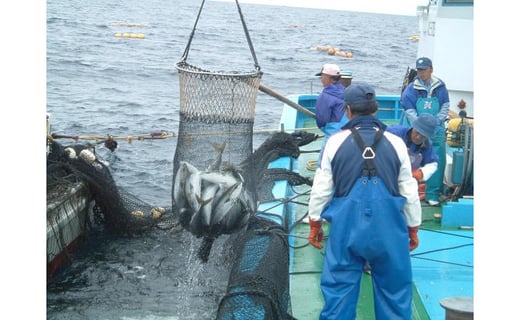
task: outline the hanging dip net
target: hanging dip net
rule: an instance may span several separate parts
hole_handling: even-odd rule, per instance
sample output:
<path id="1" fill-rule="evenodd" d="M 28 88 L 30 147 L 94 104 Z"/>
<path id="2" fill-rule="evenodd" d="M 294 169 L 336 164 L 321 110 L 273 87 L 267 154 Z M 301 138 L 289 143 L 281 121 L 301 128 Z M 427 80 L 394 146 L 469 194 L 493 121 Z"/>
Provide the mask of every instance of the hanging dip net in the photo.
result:
<path id="1" fill-rule="evenodd" d="M 213 71 L 187 63 L 188 55 L 198 21 L 204 5 L 203 1 L 183 56 L 176 66 L 179 73 L 180 97 L 178 138 L 174 159 L 172 206 L 179 216 L 180 224 L 198 238 L 204 238 L 197 254 L 203 262 L 207 261 L 213 240 L 222 234 L 232 234 L 236 239 L 233 246 L 234 258 L 228 288 L 228 295 L 222 299 L 216 319 L 283 319 L 287 313 L 289 297 L 288 292 L 288 248 L 286 235 L 278 225 L 270 232 L 270 223 L 255 216 L 257 200 L 256 186 L 264 172 L 259 168 L 260 158 L 269 159 L 289 154 L 299 156 L 297 141 L 288 134 L 282 134 L 293 147 L 290 151 L 282 152 L 290 146 L 284 146 L 255 158 L 253 154 L 253 130 L 256 100 L 262 74 L 238 2 L 236 4 L 254 62 L 254 70 L 240 71 Z"/>
<path id="2" fill-rule="evenodd" d="M 254 177 L 248 164 L 251 160 L 256 99 L 262 75 L 238 2 L 237 6 L 254 64 L 254 70 L 240 71 L 213 71 L 190 64 L 187 60 L 194 35 L 205 1 L 203 1 L 183 55 L 176 65 L 179 75 L 180 96 L 178 137 L 173 166 L 172 207 L 178 216 L 182 226 L 196 236 L 204 239 L 198 254 L 202 261 L 206 261 L 214 239 L 222 234 L 232 234 L 247 227 L 248 218 L 256 211 L 256 200 L 254 188 Z"/>
<path id="3" fill-rule="evenodd" d="M 215 170 L 223 169 L 223 165 L 238 167 L 252 152 L 252 142 L 255 106 L 261 75 L 260 71 L 244 74 L 215 72 L 207 71 L 191 65 L 184 60 L 176 64 L 179 71 L 180 95 L 180 111 L 177 147 L 174 159 L 174 180 L 180 161 L 187 161 L 201 170 L 208 169 L 220 159 L 220 166 L 211 168 Z M 248 172 L 243 172 L 244 175 L 249 176 Z"/>
<path id="4" fill-rule="evenodd" d="M 182 58 L 176 65 L 179 74 L 180 96 L 178 140 L 174 158 L 174 180 L 181 161 L 186 161 L 201 170 L 209 169 L 216 170 L 221 170 L 224 166 L 236 168 L 248 158 L 252 152 L 254 118 L 256 101 L 262 73 L 258 64 L 256 57 L 238 2 L 237 6 L 254 62 L 254 70 L 245 71 L 211 71 L 192 65 L 187 61 L 191 45 L 204 4 L 203 0 L 192 32 Z M 249 172 L 244 172 L 242 167 L 242 173 L 246 179 L 251 176 Z"/>

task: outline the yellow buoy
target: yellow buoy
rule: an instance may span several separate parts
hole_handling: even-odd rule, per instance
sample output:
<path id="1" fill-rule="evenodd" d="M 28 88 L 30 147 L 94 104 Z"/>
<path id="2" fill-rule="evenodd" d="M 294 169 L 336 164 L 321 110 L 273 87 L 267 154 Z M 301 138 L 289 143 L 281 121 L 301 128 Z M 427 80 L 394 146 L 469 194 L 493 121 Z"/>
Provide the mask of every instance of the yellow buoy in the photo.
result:
<path id="1" fill-rule="evenodd" d="M 143 39 L 145 38 L 144 34 L 126 33 L 120 34 L 122 33 L 116 33 L 115 36 L 117 37 L 130 38 L 139 39 Z"/>

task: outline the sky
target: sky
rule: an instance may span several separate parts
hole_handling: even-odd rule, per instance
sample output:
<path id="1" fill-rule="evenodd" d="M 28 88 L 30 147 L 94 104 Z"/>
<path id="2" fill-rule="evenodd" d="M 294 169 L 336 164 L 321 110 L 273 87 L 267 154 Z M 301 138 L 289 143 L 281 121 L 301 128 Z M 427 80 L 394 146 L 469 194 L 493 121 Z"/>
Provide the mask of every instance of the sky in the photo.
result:
<path id="1" fill-rule="evenodd" d="M 350 0 L 240 0 L 238 4 L 249 3 L 275 5 L 312 8 L 341 10 L 378 13 L 413 16 L 416 16 L 416 7 L 419 5 L 426 5 L 429 0 L 360 0 L 356 1 Z M 219 1 L 233 2 L 236 0 L 216 0 Z"/>

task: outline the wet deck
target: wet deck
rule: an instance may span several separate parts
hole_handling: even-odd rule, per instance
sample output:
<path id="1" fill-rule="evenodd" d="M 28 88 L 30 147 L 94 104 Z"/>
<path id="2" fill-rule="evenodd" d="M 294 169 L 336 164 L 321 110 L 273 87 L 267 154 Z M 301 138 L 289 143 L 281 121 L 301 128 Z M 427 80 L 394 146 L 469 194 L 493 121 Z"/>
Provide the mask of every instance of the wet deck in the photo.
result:
<path id="1" fill-rule="evenodd" d="M 441 299 L 454 296 L 466 296 L 473 297 L 473 231 L 443 226 L 439 218 L 435 218 L 434 214 L 442 214 L 442 207 L 432 207 L 423 202 L 423 222 L 419 231 L 420 247 L 411 253 L 414 285 L 413 312 L 413 319 L 445 319 L 445 310 L 440 304 Z M 294 317 L 300 320 L 316 320 L 324 303 L 320 288 L 320 281 L 324 250 L 317 250 L 309 245 L 307 239 L 309 228 L 306 223 L 299 223 L 299 219 L 307 215 L 307 206 L 310 187 L 304 186 L 290 187 L 286 182 L 277 182 L 275 188 L 278 195 L 282 194 L 291 199 L 289 209 L 293 214 L 290 220 L 291 231 L 289 241 L 291 246 L 290 255 L 290 265 L 291 283 L 290 288 L 292 311 Z M 312 160 L 316 160 L 323 140 L 319 139 L 301 148 L 302 153 L 297 160 L 281 159 L 271 165 L 290 168 L 306 177 L 313 177 Z M 358 305 L 357 320 L 374 319 L 371 277 L 364 273 Z M 288 131 L 304 127 L 307 132 L 319 133 L 318 129 L 309 129 L 316 123 L 309 118 L 294 128 L 284 127 Z M 281 215 L 287 213 L 275 202 L 263 204 L 261 208 L 273 208 L 268 211 Z M 327 235 L 327 227 L 325 223 L 324 230 Z"/>

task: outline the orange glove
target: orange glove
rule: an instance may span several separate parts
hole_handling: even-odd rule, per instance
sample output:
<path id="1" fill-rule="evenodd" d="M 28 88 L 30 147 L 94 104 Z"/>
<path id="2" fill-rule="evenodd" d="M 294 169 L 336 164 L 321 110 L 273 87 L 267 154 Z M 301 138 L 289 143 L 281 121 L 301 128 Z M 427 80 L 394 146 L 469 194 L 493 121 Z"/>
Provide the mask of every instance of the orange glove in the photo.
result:
<path id="1" fill-rule="evenodd" d="M 413 170 L 412 173 L 413 177 L 418 181 L 422 181 L 423 177 L 423 174 L 421 170 L 419 169 L 415 169 L 417 170 Z"/>
<path id="2" fill-rule="evenodd" d="M 419 226 L 415 226 L 417 227 L 408 227 L 409 239 L 409 251 L 412 251 L 417 248 L 419 244 L 419 240 L 417 235 L 419 228 Z"/>
<path id="3" fill-rule="evenodd" d="M 322 224 L 321 221 L 313 221 L 309 219 L 310 230 L 308 238 L 309 243 L 313 246 L 318 249 L 322 249 L 323 245 L 320 243 L 323 239 L 323 231 L 321 227 Z"/>

